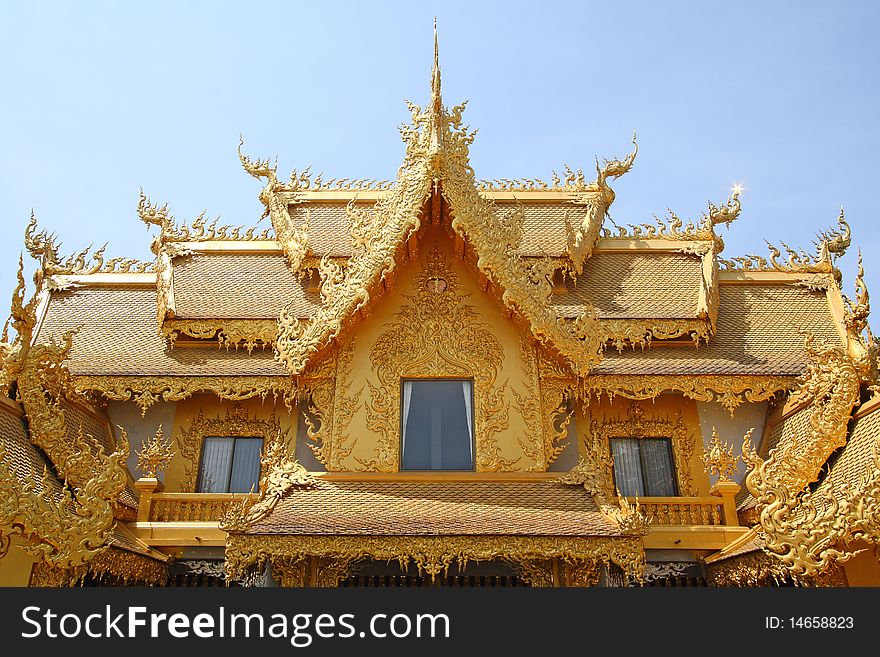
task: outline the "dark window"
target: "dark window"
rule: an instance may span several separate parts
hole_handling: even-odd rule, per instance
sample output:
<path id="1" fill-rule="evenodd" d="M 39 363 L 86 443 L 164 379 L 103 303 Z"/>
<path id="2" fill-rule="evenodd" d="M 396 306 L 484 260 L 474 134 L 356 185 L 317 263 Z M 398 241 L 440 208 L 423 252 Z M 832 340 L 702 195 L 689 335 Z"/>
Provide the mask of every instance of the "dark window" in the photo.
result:
<path id="1" fill-rule="evenodd" d="M 401 394 L 401 470 L 474 470 L 473 409 L 473 382 L 469 380 L 403 380 Z"/>
<path id="2" fill-rule="evenodd" d="M 263 438 L 247 437 L 206 437 L 203 443 L 197 492 L 216 493 L 246 493 L 257 489 L 260 473 L 260 456 L 263 444 Z"/>
<path id="3" fill-rule="evenodd" d="M 661 497 L 678 496 L 670 438 L 613 438 L 610 440 L 614 466 L 614 482 L 617 489 L 626 497 L 644 496 L 653 497 Z"/>

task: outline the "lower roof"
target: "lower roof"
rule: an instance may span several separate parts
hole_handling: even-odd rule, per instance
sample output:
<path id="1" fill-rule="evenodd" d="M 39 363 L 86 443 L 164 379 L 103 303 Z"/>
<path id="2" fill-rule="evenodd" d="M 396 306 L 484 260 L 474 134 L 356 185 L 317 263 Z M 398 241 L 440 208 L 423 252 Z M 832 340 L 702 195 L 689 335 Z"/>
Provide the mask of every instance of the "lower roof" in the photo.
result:
<path id="1" fill-rule="evenodd" d="M 266 535 L 358 535 L 417 536 L 505 535 L 554 536 L 621 536 L 617 527 L 603 516 L 592 496 L 581 486 L 572 486 L 553 481 L 506 482 L 502 481 L 337 481 L 318 479 L 314 487 L 293 489 L 284 496 L 266 518 L 254 524 L 244 533 Z"/>

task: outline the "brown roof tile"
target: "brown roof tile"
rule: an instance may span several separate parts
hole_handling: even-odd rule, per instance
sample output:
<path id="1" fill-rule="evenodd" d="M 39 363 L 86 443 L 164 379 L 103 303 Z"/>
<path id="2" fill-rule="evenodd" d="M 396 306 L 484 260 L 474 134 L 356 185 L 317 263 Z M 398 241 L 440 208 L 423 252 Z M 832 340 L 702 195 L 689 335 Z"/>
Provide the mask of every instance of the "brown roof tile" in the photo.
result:
<path id="1" fill-rule="evenodd" d="M 54 468 L 41 451 L 30 442 L 23 419 L 4 409 L 0 409 L 0 446 L 6 454 L 4 462 L 11 472 L 23 485 L 27 483 L 35 494 L 41 494 L 45 489 L 45 485 L 47 481 L 55 499 L 60 499 L 61 495 L 62 485 L 53 475 Z M 44 481 L 43 475 L 46 468 L 51 475 Z"/>
<path id="2" fill-rule="evenodd" d="M 283 307 L 291 302 L 299 317 L 312 316 L 321 303 L 317 292 L 307 293 L 304 284 L 289 267 L 282 253 L 237 254 L 223 253 L 197 253 L 173 260 L 173 275 L 176 317 L 182 319 L 277 319 Z"/>
<path id="3" fill-rule="evenodd" d="M 628 374 L 633 375 L 691 374 L 795 376 L 802 373 L 807 364 L 803 335 L 797 329 L 810 329 L 818 340 L 840 345 L 842 341 L 833 319 L 825 294 L 793 285 L 755 285 L 721 284 L 717 334 L 710 341 L 709 345 L 655 346 L 645 349 L 626 350 L 621 354 L 608 350 L 604 360 L 592 371 L 596 375 Z"/>
<path id="4" fill-rule="evenodd" d="M 601 252 L 595 252 L 585 263 L 583 272 L 574 285 L 569 284 L 568 292 L 553 297 L 553 304 L 558 314 L 567 317 L 576 316 L 586 302 L 595 305 L 599 318 L 696 318 L 701 279 L 702 260 L 697 256 L 667 252 L 642 253 L 638 252 Z"/>
<path id="5" fill-rule="evenodd" d="M 518 251 L 521 255 L 534 256 L 561 256 L 567 248 L 565 217 L 566 211 L 573 225 L 579 225 L 584 210 L 566 201 L 548 201 L 544 202 L 526 202 L 522 205 L 524 214 L 523 237 Z M 308 210 L 310 223 L 309 246 L 314 255 L 348 256 L 352 255 L 352 243 L 348 221 L 345 215 L 347 201 L 337 202 L 308 201 L 288 206 L 294 226 L 301 225 Z M 512 211 L 520 207 L 518 202 L 495 200 L 498 212 Z M 374 203 L 366 202 L 356 204 L 363 209 L 369 209 Z"/>
<path id="6" fill-rule="evenodd" d="M 370 535 L 518 535 L 615 536 L 620 534 L 615 526 L 602 517 L 591 495 L 579 486 L 568 486 L 552 481 L 528 482 L 379 482 L 319 480 L 315 487 L 310 489 L 294 488 L 281 500 L 267 518 L 251 527 L 248 533 L 260 534 L 315 535 L 339 534 Z"/>
<path id="7" fill-rule="evenodd" d="M 713 560 L 712 564 L 716 564 L 745 554 L 757 551 L 761 551 L 766 544 L 764 539 L 761 534 L 755 533 L 750 539 L 731 552 L 717 559 Z"/>
<path id="8" fill-rule="evenodd" d="M 857 488 L 861 480 L 867 476 L 875 467 L 873 459 L 875 447 L 880 439 L 880 407 L 872 412 L 860 418 L 854 423 L 846 444 L 830 461 L 830 469 L 824 481 L 829 482 L 823 485 L 835 484 L 844 487 Z"/>
<path id="9" fill-rule="evenodd" d="M 244 350 L 222 349 L 213 346 L 169 349 L 156 328 L 156 289 L 151 287 L 129 288 L 84 288 L 52 293 L 37 339 L 46 340 L 51 336 L 57 339 L 67 330 L 81 327 L 74 337 L 68 365 L 73 375 L 107 375 L 138 376 L 163 375 L 186 376 L 256 375 L 286 376 L 287 372 L 274 358 L 272 349 L 256 350 L 250 355 Z"/>

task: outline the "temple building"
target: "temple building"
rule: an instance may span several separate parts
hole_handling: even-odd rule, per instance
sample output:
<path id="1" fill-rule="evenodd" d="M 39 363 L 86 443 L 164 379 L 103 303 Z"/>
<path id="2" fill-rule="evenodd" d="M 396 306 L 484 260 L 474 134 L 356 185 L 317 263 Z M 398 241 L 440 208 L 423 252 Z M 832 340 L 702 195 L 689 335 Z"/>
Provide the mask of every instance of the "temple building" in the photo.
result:
<path id="1" fill-rule="evenodd" d="M 154 261 L 142 262 L 86 251 L 65 258 L 32 216 L 24 246 L 38 264 L 32 289 L 21 272 L 0 348 L 0 584 L 12 586 L 133 585 L 207 586 L 880 586 L 880 397 L 877 393 L 877 346 L 868 324 L 869 301 L 860 261 L 854 300 L 844 297 L 837 262 L 851 244 L 851 231 L 842 213 L 811 255 L 784 246 L 763 256 L 723 257 L 722 228 L 740 216 L 740 190 L 696 220 L 664 219 L 625 228 L 605 222 L 615 197 L 612 184 L 636 165 L 636 138 L 628 156 L 597 164 L 595 176 L 568 169 L 549 180 L 479 180 L 468 160 L 474 135 L 463 123 L 464 106 L 443 105 L 436 39 L 430 98 L 426 107 L 410 105 L 411 123 L 400 128 L 406 154 L 394 180 L 326 179 L 303 170 L 282 181 L 271 163 L 239 154 L 244 170 L 259 181 L 266 228 L 232 228 L 198 217 L 187 225 L 142 193 L 137 215 L 152 230 Z"/>

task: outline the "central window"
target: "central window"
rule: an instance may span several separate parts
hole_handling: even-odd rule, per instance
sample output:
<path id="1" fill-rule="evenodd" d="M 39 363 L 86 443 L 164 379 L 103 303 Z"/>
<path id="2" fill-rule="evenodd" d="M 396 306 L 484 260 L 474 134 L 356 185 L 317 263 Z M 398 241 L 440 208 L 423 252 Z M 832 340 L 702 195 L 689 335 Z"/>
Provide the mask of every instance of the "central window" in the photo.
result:
<path id="1" fill-rule="evenodd" d="M 431 380 L 403 380 L 401 392 L 401 470 L 474 470 L 473 380 L 435 379 Z"/>
<path id="2" fill-rule="evenodd" d="M 247 493 L 257 489 L 260 475 L 260 456 L 264 439 L 255 437 L 206 437 L 203 443 L 200 465 L 197 491 L 208 493 Z"/>
<path id="3" fill-rule="evenodd" d="M 669 497 L 678 496 L 670 438 L 610 438 L 613 461 L 614 484 L 624 497 Z"/>

